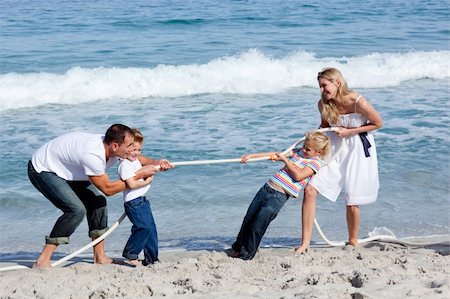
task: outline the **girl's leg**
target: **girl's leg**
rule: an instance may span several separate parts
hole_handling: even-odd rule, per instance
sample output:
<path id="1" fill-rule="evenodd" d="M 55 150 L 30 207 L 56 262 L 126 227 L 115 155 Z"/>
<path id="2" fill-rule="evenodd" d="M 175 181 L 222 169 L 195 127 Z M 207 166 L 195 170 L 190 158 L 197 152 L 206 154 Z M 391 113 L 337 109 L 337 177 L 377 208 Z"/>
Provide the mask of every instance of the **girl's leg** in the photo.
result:
<path id="1" fill-rule="evenodd" d="M 352 206 L 347 206 L 347 214 L 346 212 L 348 230 L 349 238 L 349 244 L 356 247 L 358 243 L 358 236 L 360 220 L 360 210 L 359 206 L 355 205 L 350 205 Z"/>
<path id="2" fill-rule="evenodd" d="M 274 220 L 281 209 L 289 198 L 287 195 L 274 190 L 267 186 L 265 194 L 262 200 L 262 206 L 254 218 L 249 224 L 250 228 L 248 235 L 242 243 L 242 247 L 239 258 L 246 260 L 252 259 L 255 255 L 259 247 L 261 240 L 265 233 L 270 223 Z"/>
<path id="3" fill-rule="evenodd" d="M 244 218 L 239 232 L 234 243 L 232 245 L 233 252 L 229 255 L 232 257 L 237 257 L 241 251 L 244 240 L 247 239 L 251 229 L 251 223 L 261 208 L 265 192 L 263 186 L 257 193 L 251 203 Z"/>
<path id="4" fill-rule="evenodd" d="M 304 253 L 309 248 L 312 237 L 312 232 L 315 214 L 316 205 L 317 191 L 313 186 L 307 185 L 304 191 L 304 197 L 302 205 L 302 242 L 298 248 L 296 248 L 295 253 Z"/>

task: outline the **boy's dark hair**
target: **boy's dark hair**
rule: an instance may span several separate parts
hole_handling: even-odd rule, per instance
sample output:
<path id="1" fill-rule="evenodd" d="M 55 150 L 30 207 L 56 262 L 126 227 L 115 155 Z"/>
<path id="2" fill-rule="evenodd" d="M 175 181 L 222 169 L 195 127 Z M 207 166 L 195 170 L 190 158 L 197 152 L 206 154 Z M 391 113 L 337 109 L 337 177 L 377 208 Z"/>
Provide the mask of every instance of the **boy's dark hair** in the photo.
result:
<path id="1" fill-rule="evenodd" d="M 123 143 L 124 141 L 126 136 L 129 135 L 133 136 L 133 131 L 128 126 L 120 124 L 112 124 L 108 129 L 105 134 L 104 140 L 103 142 L 108 145 L 114 142 L 119 144 L 119 145 Z"/>

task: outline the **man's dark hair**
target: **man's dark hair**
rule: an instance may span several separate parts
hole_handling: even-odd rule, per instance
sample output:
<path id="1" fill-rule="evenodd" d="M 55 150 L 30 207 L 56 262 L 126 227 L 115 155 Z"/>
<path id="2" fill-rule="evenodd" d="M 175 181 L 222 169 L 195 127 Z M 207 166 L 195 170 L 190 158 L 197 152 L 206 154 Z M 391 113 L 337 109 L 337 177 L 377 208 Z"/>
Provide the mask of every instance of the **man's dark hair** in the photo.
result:
<path id="1" fill-rule="evenodd" d="M 128 134 L 132 136 L 133 136 L 133 131 L 128 126 L 120 124 L 113 124 L 113 125 L 109 127 L 105 134 L 104 140 L 103 142 L 108 145 L 114 142 L 119 144 L 119 145 L 123 143 L 125 139 L 125 138 Z"/>

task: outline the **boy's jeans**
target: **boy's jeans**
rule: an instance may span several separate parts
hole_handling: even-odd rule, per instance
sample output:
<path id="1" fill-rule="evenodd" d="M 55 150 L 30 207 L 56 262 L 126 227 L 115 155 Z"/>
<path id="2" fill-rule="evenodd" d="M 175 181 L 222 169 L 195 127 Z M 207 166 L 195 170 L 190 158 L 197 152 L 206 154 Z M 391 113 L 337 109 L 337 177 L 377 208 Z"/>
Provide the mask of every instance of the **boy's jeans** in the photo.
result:
<path id="1" fill-rule="evenodd" d="M 49 172 L 45 172 L 37 173 L 30 160 L 28 166 L 28 175 L 31 182 L 37 189 L 59 209 L 64 213 L 58 218 L 49 236 L 46 237 L 46 244 L 69 244 L 69 237 L 81 223 L 86 214 L 89 228 L 89 236 L 95 239 L 107 231 L 107 212 L 106 199 L 97 189 L 92 187 L 90 181 L 67 181 L 59 177 L 55 173 Z"/>
<path id="2" fill-rule="evenodd" d="M 272 189 L 268 184 L 265 184 L 258 192 L 255 196 L 247 211 L 247 213 L 244 219 L 239 233 L 235 242 L 232 246 L 233 250 L 240 253 L 238 257 L 245 260 L 249 260 L 254 257 L 258 248 L 262 238 L 266 231 L 270 223 L 277 215 L 288 199 L 288 195 Z"/>
<path id="3" fill-rule="evenodd" d="M 131 230 L 131 234 L 124 248 L 122 256 L 131 260 L 137 260 L 139 254 L 143 249 L 144 253 L 144 259 L 143 264 L 146 265 L 151 264 L 158 261 L 158 241 L 156 225 L 152 213 L 149 201 L 143 196 L 124 203 L 125 211 L 128 217 L 133 224 Z"/>

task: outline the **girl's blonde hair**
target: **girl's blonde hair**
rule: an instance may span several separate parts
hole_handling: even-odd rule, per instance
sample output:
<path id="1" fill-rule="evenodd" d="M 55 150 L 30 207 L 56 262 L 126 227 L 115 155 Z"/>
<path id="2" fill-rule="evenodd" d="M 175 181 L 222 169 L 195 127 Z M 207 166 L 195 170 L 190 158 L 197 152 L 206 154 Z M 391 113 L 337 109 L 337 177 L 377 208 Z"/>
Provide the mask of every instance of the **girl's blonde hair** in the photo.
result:
<path id="1" fill-rule="evenodd" d="M 338 87 L 337 94 L 335 99 L 327 99 L 322 95 L 321 99 L 323 104 L 323 108 L 321 114 L 323 119 L 324 119 L 330 124 L 337 124 L 339 117 L 338 109 L 350 100 L 345 97 L 352 92 L 348 87 L 346 80 L 338 69 L 329 67 L 330 68 L 325 68 L 320 72 L 318 73 L 317 80 L 323 78 L 333 83 L 340 82 L 340 84 Z"/>
<path id="2" fill-rule="evenodd" d="M 307 141 L 309 145 L 317 151 L 321 151 L 321 153 L 320 157 L 323 159 L 328 156 L 331 150 L 331 143 L 329 137 L 325 134 L 320 132 L 314 131 L 316 132 L 308 132 L 305 137 L 305 144 Z"/>
<path id="3" fill-rule="evenodd" d="M 132 128 L 131 130 L 132 130 L 134 138 L 134 142 L 137 142 L 142 144 L 144 140 L 144 136 L 143 135 L 140 131 L 140 130 L 136 128 Z"/>

